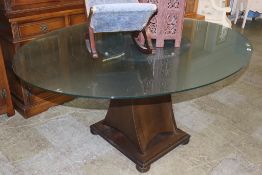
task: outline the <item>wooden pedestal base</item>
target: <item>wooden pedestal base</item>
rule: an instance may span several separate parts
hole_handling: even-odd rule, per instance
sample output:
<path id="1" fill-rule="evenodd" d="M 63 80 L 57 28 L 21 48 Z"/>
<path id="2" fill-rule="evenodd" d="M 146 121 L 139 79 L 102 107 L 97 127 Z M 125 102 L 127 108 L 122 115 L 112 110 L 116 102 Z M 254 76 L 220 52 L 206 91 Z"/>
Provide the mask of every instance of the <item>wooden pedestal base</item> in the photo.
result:
<path id="1" fill-rule="evenodd" d="M 149 170 L 151 164 L 176 147 L 181 144 L 186 144 L 189 142 L 190 136 L 183 131 L 177 128 L 173 113 L 171 95 L 144 99 L 120 100 L 111 100 L 109 109 L 105 119 L 91 126 L 91 133 L 100 135 L 111 144 L 135 163 L 138 171 L 145 172 Z"/>

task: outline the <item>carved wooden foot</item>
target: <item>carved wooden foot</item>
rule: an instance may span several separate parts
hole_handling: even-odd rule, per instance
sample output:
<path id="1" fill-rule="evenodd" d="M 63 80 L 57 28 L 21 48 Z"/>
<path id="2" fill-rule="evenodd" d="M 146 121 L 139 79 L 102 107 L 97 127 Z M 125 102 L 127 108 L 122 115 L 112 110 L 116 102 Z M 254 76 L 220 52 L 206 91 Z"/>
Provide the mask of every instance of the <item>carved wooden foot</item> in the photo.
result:
<path id="1" fill-rule="evenodd" d="M 187 145 L 189 143 L 190 139 L 189 137 L 187 140 L 186 140 L 182 143 L 180 144 L 184 145 Z"/>
<path id="2" fill-rule="evenodd" d="M 151 164 L 181 144 L 185 144 L 189 142 L 190 135 L 177 128 L 173 113 L 172 104 L 170 95 L 166 96 L 142 99 L 124 100 L 111 100 L 109 109 L 105 119 L 91 126 L 91 132 L 96 133 L 105 139 L 111 144 L 135 163 L 137 168 L 141 172 L 145 172 L 149 170 Z"/>
<path id="3" fill-rule="evenodd" d="M 92 135 L 99 135 L 91 128 L 90 127 L 90 131 Z"/>
<path id="4" fill-rule="evenodd" d="M 136 168 L 139 172 L 144 173 L 149 171 L 150 169 L 150 165 L 146 166 L 144 166 L 136 165 Z"/>

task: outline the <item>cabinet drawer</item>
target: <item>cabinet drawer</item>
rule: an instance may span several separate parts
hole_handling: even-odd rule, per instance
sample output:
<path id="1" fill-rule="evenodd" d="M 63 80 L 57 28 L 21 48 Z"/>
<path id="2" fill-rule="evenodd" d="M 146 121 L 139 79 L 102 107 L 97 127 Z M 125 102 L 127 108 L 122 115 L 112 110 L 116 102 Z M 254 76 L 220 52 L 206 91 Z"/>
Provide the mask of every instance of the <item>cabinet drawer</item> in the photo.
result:
<path id="1" fill-rule="evenodd" d="M 27 23 L 19 24 L 18 28 L 19 28 L 20 37 L 22 38 L 26 38 L 35 36 L 39 35 L 44 34 L 51 31 L 65 27 L 65 22 L 64 17 L 60 17 L 56 18 L 52 18 L 50 19 L 33 22 Z"/>
<path id="2" fill-rule="evenodd" d="M 36 0 L 11 0 L 11 2 L 12 6 L 23 5 L 29 5 L 33 4 L 46 3 L 56 2 L 60 2 L 60 0 L 40 0 L 34 1 Z"/>
<path id="3" fill-rule="evenodd" d="M 70 25 L 80 24 L 83 23 L 87 22 L 87 18 L 85 13 L 80 13 L 82 14 L 75 14 L 70 16 Z"/>

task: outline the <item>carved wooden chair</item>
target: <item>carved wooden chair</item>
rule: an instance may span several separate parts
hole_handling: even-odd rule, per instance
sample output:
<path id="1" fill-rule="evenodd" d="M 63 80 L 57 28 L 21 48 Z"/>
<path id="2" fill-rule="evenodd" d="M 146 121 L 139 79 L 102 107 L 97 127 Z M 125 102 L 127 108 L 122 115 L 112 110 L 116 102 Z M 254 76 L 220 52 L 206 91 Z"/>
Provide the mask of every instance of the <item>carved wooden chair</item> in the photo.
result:
<path id="1" fill-rule="evenodd" d="M 156 41 L 156 47 L 164 47 L 164 41 L 167 40 L 174 40 L 175 42 L 175 47 L 180 47 L 182 36 L 183 25 L 185 10 L 185 4 L 186 6 L 185 0 L 138 0 L 141 2 L 149 3 L 153 3 L 157 5 L 158 9 L 158 13 L 154 16 L 150 22 L 150 23 L 149 27 L 152 34 L 152 38 L 157 40 Z"/>
<path id="2" fill-rule="evenodd" d="M 87 14 L 88 16 L 88 34 L 87 38 L 88 42 L 87 43 L 89 50 L 94 58 L 98 58 L 98 54 L 96 49 L 95 38 L 95 33 L 112 32 L 125 32 L 130 31 L 133 33 L 133 37 L 134 41 L 137 45 L 140 50 L 146 53 L 152 53 L 153 49 L 149 31 L 147 27 L 148 22 L 152 15 L 156 12 L 157 8 L 154 4 L 139 3 L 138 0 L 85 0 Z M 145 39 L 145 43 L 143 44 L 139 41 L 138 36 L 141 31 Z"/>

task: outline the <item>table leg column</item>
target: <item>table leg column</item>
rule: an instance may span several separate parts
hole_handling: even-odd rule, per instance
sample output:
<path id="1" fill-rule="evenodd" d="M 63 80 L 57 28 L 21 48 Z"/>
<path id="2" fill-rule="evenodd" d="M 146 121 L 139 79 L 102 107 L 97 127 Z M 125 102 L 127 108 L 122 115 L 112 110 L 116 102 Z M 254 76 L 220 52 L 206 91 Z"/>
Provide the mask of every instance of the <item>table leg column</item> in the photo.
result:
<path id="1" fill-rule="evenodd" d="M 129 158 L 136 164 L 137 169 L 141 172 L 145 172 L 149 170 L 152 163 L 176 147 L 181 144 L 188 144 L 190 136 L 183 131 L 177 128 L 172 107 L 171 95 L 167 95 L 165 96 L 142 99 L 122 100 L 111 100 L 109 109 L 105 119 L 91 126 L 91 132 L 94 134 L 98 134 Z"/>

